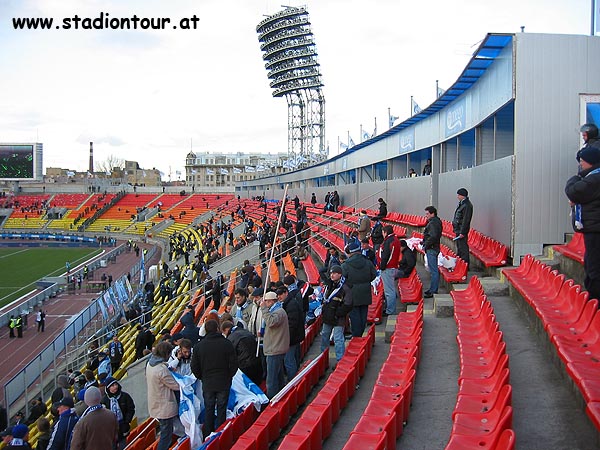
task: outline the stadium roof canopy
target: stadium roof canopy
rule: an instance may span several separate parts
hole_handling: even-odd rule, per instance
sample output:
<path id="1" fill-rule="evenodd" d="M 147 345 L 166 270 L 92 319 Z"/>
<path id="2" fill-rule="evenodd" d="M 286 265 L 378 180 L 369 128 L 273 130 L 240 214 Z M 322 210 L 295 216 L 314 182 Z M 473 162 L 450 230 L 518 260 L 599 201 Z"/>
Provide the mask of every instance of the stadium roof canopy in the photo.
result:
<path id="1" fill-rule="evenodd" d="M 421 121 L 438 112 L 461 95 L 472 86 L 485 74 L 487 70 L 505 47 L 512 42 L 513 34 L 495 34 L 489 33 L 484 39 L 476 51 L 464 70 L 455 83 L 430 105 L 419 113 L 414 115 L 401 123 L 378 135 L 352 147 L 342 153 L 331 158 L 323 163 L 317 164 L 319 165 L 336 160 L 375 142 L 390 136 L 396 134 L 404 129 Z"/>

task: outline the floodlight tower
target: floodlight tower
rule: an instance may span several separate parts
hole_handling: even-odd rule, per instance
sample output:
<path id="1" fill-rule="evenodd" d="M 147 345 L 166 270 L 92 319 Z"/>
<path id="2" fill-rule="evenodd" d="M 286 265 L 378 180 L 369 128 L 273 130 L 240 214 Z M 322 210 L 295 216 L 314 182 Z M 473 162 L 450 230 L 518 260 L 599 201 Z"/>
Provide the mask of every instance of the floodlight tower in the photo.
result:
<path id="1" fill-rule="evenodd" d="M 293 168 L 304 167 L 327 159 L 327 150 L 325 146 L 325 100 L 322 90 L 323 84 L 321 80 L 320 66 L 317 60 L 316 47 L 311 29 L 308 13 L 304 7 L 285 7 L 285 9 L 265 19 L 258 24 L 257 29 L 265 63 L 274 97 L 285 97 L 288 105 L 288 153 L 289 161 L 293 161 Z"/>

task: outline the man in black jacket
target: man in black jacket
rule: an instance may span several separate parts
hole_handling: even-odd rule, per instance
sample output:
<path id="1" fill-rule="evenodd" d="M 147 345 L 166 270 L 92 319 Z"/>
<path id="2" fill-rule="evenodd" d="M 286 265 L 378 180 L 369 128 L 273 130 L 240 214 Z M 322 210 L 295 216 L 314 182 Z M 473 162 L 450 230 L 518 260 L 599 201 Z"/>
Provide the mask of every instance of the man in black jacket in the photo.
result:
<path id="1" fill-rule="evenodd" d="M 372 301 L 371 283 L 377 276 L 376 270 L 373 264 L 365 257 L 361 253 L 360 248 L 354 249 L 349 253 L 349 257 L 341 266 L 347 286 L 351 288 L 352 294 L 353 307 L 349 314 L 351 325 L 352 337 L 361 337 L 366 327 L 368 309 Z"/>
<path id="2" fill-rule="evenodd" d="M 58 420 L 55 422 L 51 437 L 48 446 L 48 450 L 62 450 L 70 447 L 70 443 L 72 438 L 72 433 L 75 426 L 78 421 L 78 418 L 74 410 L 74 403 L 72 397 L 66 397 L 53 404 L 54 409 L 58 410 Z"/>
<path id="3" fill-rule="evenodd" d="M 292 379 L 296 374 L 300 363 L 300 343 L 305 339 L 305 316 L 302 306 L 302 300 L 297 289 L 290 292 L 286 287 L 279 287 L 276 292 L 279 301 L 282 302 L 282 306 L 287 315 L 289 328 L 290 339 L 289 348 L 285 355 L 284 362 L 284 366 L 288 381 Z"/>
<path id="4" fill-rule="evenodd" d="M 191 366 L 193 374 L 201 381 L 205 406 L 205 421 L 203 427 L 203 435 L 207 436 L 220 426 L 226 420 L 226 409 L 233 377 L 238 370 L 238 362 L 236 353 L 232 343 L 219 333 L 219 326 L 216 320 L 208 320 L 205 324 L 206 336 L 194 346 L 193 350 Z M 217 412 L 215 417 L 215 405 Z"/>
<path id="5" fill-rule="evenodd" d="M 257 341 L 255 336 L 248 330 L 238 326 L 234 326 L 232 322 L 228 321 L 224 321 L 221 326 L 221 331 L 233 345 L 237 355 L 239 368 L 252 381 L 257 385 L 261 385 L 263 371 L 260 357 L 256 357 L 256 351 Z"/>
<path id="6" fill-rule="evenodd" d="M 429 289 L 424 294 L 424 298 L 430 298 L 438 292 L 439 278 L 438 257 L 440 250 L 440 242 L 442 234 L 442 225 L 441 221 L 437 215 L 437 209 L 433 206 L 427 206 L 425 209 L 425 215 L 427 219 L 427 223 L 425 227 L 422 245 L 425 252 L 427 265 L 431 278 Z"/>
<path id="7" fill-rule="evenodd" d="M 322 329 L 321 350 L 322 351 L 329 347 L 330 337 L 333 331 L 334 346 L 336 355 L 336 362 L 340 360 L 344 354 L 345 348 L 344 329 L 347 316 L 353 307 L 352 292 L 351 288 L 345 283 L 345 279 L 342 274 L 342 267 L 335 265 L 330 270 L 330 281 L 326 286 L 322 307 L 322 317 L 323 325 Z"/>
<path id="8" fill-rule="evenodd" d="M 565 192 L 570 201 L 573 208 L 572 216 L 575 231 L 582 232 L 585 245 L 584 263 L 585 275 L 584 285 L 589 294 L 589 298 L 600 299 L 600 148 L 587 145 L 576 154 L 580 167 L 579 174 L 570 178 L 567 182 Z"/>
<path id="9" fill-rule="evenodd" d="M 468 235 L 473 212 L 473 206 L 468 197 L 468 191 L 464 187 L 457 190 L 457 197 L 459 201 L 458 205 L 455 211 L 452 223 L 453 229 L 455 236 L 454 240 L 456 244 L 457 256 L 467 263 L 468 267 L 470 262 L 468 240 Z"/>

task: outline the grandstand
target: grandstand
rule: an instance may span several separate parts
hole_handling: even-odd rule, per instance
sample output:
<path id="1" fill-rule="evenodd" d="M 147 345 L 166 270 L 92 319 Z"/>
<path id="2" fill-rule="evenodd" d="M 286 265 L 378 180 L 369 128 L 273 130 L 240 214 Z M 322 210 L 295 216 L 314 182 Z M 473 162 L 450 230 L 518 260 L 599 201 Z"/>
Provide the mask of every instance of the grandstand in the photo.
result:
<path id="1" fill-rule="evenodd" d="M 276 223 L 282 185 L 289 184 L 289 194 L 307 201 L 314 191 L 321 199 L 327 191 L 338 190 L 344 206 L 336 212 L 326 211 L 324 204 L 307 205 L 310 256 L 295 268 L 288 255 L 281 255 L 281 264 L 271 265 L 270 278 L 277 281 L 287 268 L 316 287 L 328 244 L 343 252 L 346 235 L 356 227 L 357 212 L 363 208 L 373 217 L 378 197 L 386 198 L 390 212 L 383 220 L 400 236 L 418 241 L 424 229 L 423 206 L 436 204 L 443 222 L 442 254 L 456 257 L 449 221 L 456 203 L 454 193 L 458 187 L 468 187 L 476 210 L 469 238 L 471 267 L 458 259 L 453 270 L 441 270 L 442 290 L 431 300 L 422 299 L 423 287 L 430 280 L 420 255 L 417 272 L 397 284 L 403 304 L 396 315 L 382 316 L 384 298 L 381 283 L 373 286 L 368 328 L 363 337 L 350 339 L 343 359 L 334 367 L 312 341 L 318 334 L 318 321 L 307 327 L 303 376 L 291 381 L 282 396 L 258 413 L 251 408 L 222 426 L 208 449 L 288 449 L 425 448 L 472 449 L 597 449 L 600 416 L 598 337 L 600 333 L 599 299 L 590 299 L 582 288 L 584 240 L 571 232 L 556 184 L 574 170 L 573 157 L 578 129 L 580 92 L 600 92 L 600 79 L 548 77 L 550 61 L 532 58 L 532 53 L 553 49 L 554 59 L 571 68 L 595 65 L 586 55 L 600 53 L 598 39 L 580 36 L 490 34 L 483 40 L 458 82 L 424 112 L 324 163 L 327 171 L 321 165 L 274 177 L 250 181 L 236 188 L 236 195 L 158 193 L 147 187 L 121 196 L 89 220 L 85 233 L 137 240 L 166 248 L 170 237 L 180 236 L 193 243 L 192 258 L 209 243 L 202 228 L 211 216 L 231 223 L 237 240 L 243 233 L 239 208 L 259 226 Z M 134 328 L 126 324 L 117 333 L 127 350 L 123 368 L 116 373 L 138 404 L 137 425 L 129 437 L 130 449 L 155 448 L 157 424 L 146 417 L 143 362 L 135 363 L 133 354 Z M 181 268 L 174 300 L 169 300 L 157 283 L 153 298 L 153 328 L 178 331 L 184 305 L 192 303 L 198 323 L 211 307 L 205 308 L 202 285 L 191 286 L 185 276 L 184 257 L 164 254 L 163 259 Z M 232 293 L 242 260 L 248 258 L 260 274 L 267 273 L 253 244 L 228 250 L 209 269 L 232 275 L 226 290 Z M 92 199 L 26 191 L 21 200 L 32 207 L 54 199 L 72 215 Z M 25 219 L 15 207 L 1 231 L 19 233 L 25 220 L 44 229 L 43 215 Z M 443 118 L 463 106 L 462 128 L 448 135 Z M 409 178 L 408 169 L 432 158 L 433 175 Z M 550 106 L 532 92 L 560 92 Z M 405 154 L 398 145 L 410 133 L 414 147 Z M 547 124 L 532 123 L 540 107 L 546 109 Z M 291 202 L 284 204 L 290 222 L 297 219 Z M 276 230 L 276 249 L 284 243 L 284 229 Z M 256 199 L 255 192 L 269 192 L 268 204 Z M 566 111 L 555 124 L 554 108 Z M 172 448 L 191 448 L 185 439 Z M 532 76 L 538 83 L 534 90 L 530 85 Z M 586 48 L 579 55 L 572 48 Z"/>

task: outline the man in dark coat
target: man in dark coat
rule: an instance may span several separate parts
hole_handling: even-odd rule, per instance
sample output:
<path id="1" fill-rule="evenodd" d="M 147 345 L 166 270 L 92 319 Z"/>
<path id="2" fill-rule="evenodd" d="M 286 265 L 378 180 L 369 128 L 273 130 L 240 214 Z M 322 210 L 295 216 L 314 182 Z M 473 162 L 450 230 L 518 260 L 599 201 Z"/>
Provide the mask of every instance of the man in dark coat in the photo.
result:
<path id="1" fill-rule="evenodd" d="M 214 320 L 208 320 L 205 324 L 206 336 L 194 346 L 193 350 L 191 366 L 193 374 L 202 381 L 202 386 L 206 415 L 203 427 L 203 435 L 207 436 L 220 426 L 225 420 L 228 399 L 233 377 L 237 371 L 238 367 L 237 355 L 232 343 L 219 332 L 218 322 Z M 215 416 L 215 405 L 217 412 Z"/>
<path id="2" fill-rule="evenodd" d="M 141 358 L 145 355 L 143 354 L 146 347 L 146 338 L 145 333 L 141 325 L 137 325 L 137 329 L 138 333 L 135 339 L 135 354 L 136 360 Z"/>
<path id="3" fill-rule="evenodd" d="M 298 289 L 296 288 L 292 291 L 288 291 L 287 287 L 279 287 L 276 292 L 279 301 L 282 302 L 282 306 L 286 313 L 288 321 L 290 338 L 289 347 L 284 359 L 285 371 L 289 382 L 296 374 L 299 366 L 300 358 L 300 343 L 305 339 L 305 315 L 303 311 L 302 302 Z"/>
<path id="4" fill-rule="evenodd" d="M 74 403 L 72 397 L 66 397 L 53 404 L 53 408 L 57 410 L 59 415 L 57 420 L 54 425 L 48 446 L 48 450 L 58 450 L 69 449 L 71 441 L 73 430 L 78 420 L 78 418 L 74 410 Z"/>
<path id="5" fill-rule="evenodd" d="M 585 246 L 584 263 L 585 277 L 584 284 L 591 298 L 600 299 L 600 149 L 586 144 L 577 154 L 577 158 L 580 165 L 580 172 L 568 180 L 565 188 L 565 192 L 571 203 L 573 208 L 572 216 L 575 230 L 583 233 Z"/>
<path id="6" fill-rule="evenodd" d="M 470 262 L 468 240 L 468 235 L 473 212 L 473 206 L 468 197 L 468 192 L 464 187 L 457 190 L 457 197 L 459 201 L 458 205 L 455 211 L 452 223 L 453 229 L 455 236 L 454 240 L 456 244 L 457 254 L 462 260 L 466 262 L 468 267 Z"/>
<path id="7" fill-rule="evenodd" d="M 351 252 L 348 259 L 341 265 L 345 283 L 352 289 L 352 295 L 353 307 L 349 314 L 351 325 L 352 337 L 361 337 L 366 327 L 368 308 L 372 301 L 371 282 L 376 278 L 377 274 L 375 267 L 367 258 L 362 255 L 359 247 L 358 251 Z"/>
<path id="8" fill-rule="evenodd" d="M 252 381 L 257 385 L 261 385 L 263 371 L 260 357 L 256 356 L 257 339 L 250 331 L 239 326 L 235 326 L 231 321 L 226 321 L 222 323 L 221 329 L 223 334 L 228 340 L 232 342 L 237 354 L 239 368 Z"/>
<path id="9" fill-rule="evenodd" d="M 330 268 L 330 282 L 327 284 L 324 296 L 322 308 L 322 317 L 323 325 L 322 329 L 321 350 L 322 351 L 329 347 L 330 337 L 333 331 L 334 346 L 336 355 L 336 361 L 339 361 L 343 356 L 345 349 L 344 329 L 346 322 L 346 318 L 353 307 L 352 292 L 351 288 L 346 284 L 342 272 L 342 267 L 337 265 Z"/>
<path id="10" fill-rule="evenodd" d="M 426 254 L 426 260 L 431 278 L 429 289 L 424 294 L 424 298 L 430 298 L 438 292 L 439 278 L 438 257 L 440 250 L 440 244 L 442 233 L 442 225 L 441 221 L 437 215 L 437 209 L 433 206 L 426 206 L 425 213 L 427 219 L 427 223 L 424 230 L 424 235 L 422 243 L 423 248 Z"/>

